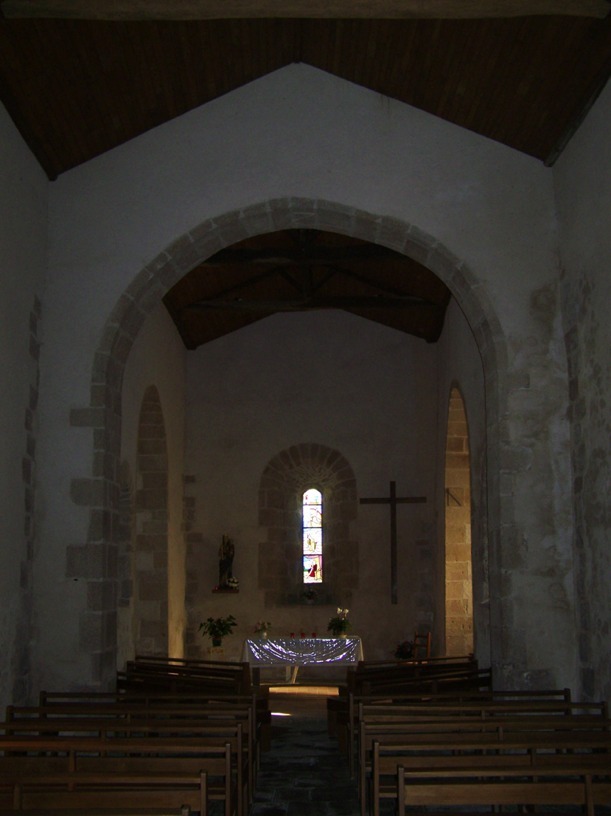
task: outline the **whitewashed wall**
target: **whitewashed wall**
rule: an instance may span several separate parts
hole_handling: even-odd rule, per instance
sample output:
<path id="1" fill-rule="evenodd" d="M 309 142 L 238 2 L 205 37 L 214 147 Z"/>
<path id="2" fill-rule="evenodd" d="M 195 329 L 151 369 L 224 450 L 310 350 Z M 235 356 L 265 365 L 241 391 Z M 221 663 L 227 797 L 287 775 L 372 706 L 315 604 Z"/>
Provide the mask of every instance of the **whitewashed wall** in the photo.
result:
<path id="1" fill-rule="evenodd" d="M 417 619 L 416 597 L 421 590 L 416 541 L 434 539 L 435 485 L 430 463 L 435 460 L 436 348 L 419 339 L 342 312 L 327 311 L 274 316 L 204 346 L 188 355 L 187 472 L 196 476 L 195 529 L 205 536 L 197 558 L 206 568 L 208 583 L 199 599 L 199 619 L 233 612 L 240 623 L 227 649 L 240 646 L 241 638 L 251 635 L 256 620 L 270 620 L 279 636 L 301 631 L 325 633 L 328 619 L 347 600 L 337 597 L 334 605 L 263 607 L 264 593 L 258 586 L 260 528 L 258 494 L 261 476 L 268 462 L 283 450 L 304 443 L 320 444 L 339 451 L 355 471 L 358 497 L 389 496 L 389 481 L 396 480 L 398 495 L 427 496 L 427 504 L 398 508 L 399 604 L 390 603 L 390 507 L 360 507 L 352 534 L 358 548 L 360 582 L 350 603 L 353 632 L 361 635 L 368 658 L 390 659 L 397 643 L 413 634 Z M 218 580 L 218 549 L 223 532 L 232 536 L 236 546 L 234 571 L 240 581 L 240 595 L 224 597 L 210 592 Z"/>
<path id="2" fill-rule="evenodd" d="M 91 473 L 91 431 L 67 426 L 70 409 L 88 405 L 93 356 L 107 317 L 126 287 L 152 258 L 202 221 L 281 196 L 322 199 L 413 225 L 456 255 L 456 266 L 465 263 L 478 282 L 469 297 L 487 299 L 501 326 L 494 340 L 507 358 L 506 380 L 510 393 L 499 418 L 502 443 L 508 450 L 524 450 L 533 465 L 517 473 L 501 502 L 507 522 L 499 548 L 514 550 L 520 537 L 520 559 L 506 575 L 502 593 L 516 614 L 503 636 L 510 654 L 502 656 L 510 678 L 524 658 L 542 668 L 542 682 L 548 682 L 551 666 L 562 664 L 572 648 L 571 543 L 570 482 L 563 424 L 566 411 L 562 345 L 553 296 L 558 274 L 551 172 L 536 161 L 408 107 L 303 65 L 293 65 L 246 86 L 60 177 L 52 186 L 50 221 L 51 236 L 41 412 L 44 439 L 40 467 L 45 509 L 40 519 L 44 545 L 39 562 L 44 579 L 37 593 L 42 631 L 41 664 L 55 666 L 54 680 L 61 682 L 87 671 L 76 633 L 84 598 L 77 584 L 65 585 L 63 555 L 67 544 L 83 542 L 87 526 L 86 508 L 75 508 L 70 499 L 70 479 Z M 549 593 L 541 591 L 551 561 L 562 597 L 551 621 Z M 525 597 L 535 597 L 538 626 L 534 627 Z M 527 372 L 535 370 L 534 387 Z"/>
<path id="3" fill-rule="evenodd" d="M 564 305 L 563 323 L 570 363 L 571 427 L 575 493 L 577 586 L 580 598 L 579 614 L 579 657 L 582 672 L 581 679 L 584 692 L 611 700 L 611 564 L 609 500 L 611 489 L 609 458 L 609 441 L 611 437 L 611 319 L 611 85 L 608 85 L 556 166 L 554 172 L 558 205 Z"/>
<path id="4" fill-rule="evenodd" d="M 47 250 L 47 180 L 0 104 L 0 430 L 0 638 L 0 707 L 28 689 L 18 687 L 27 680 L 29 642 L 34 633 L 30 628 L 33 551 L 28 552 L 28 539 L 31 551 L 35 545 L 35 529 L 28 536 L 25 529 L 26 501 L 23 466 L 27 458 L 35 480 L 36 449 L 27 452 L 26 412 L 30 410 L 33 424 L 31 435 L 36 436 L 36 417 L 37 365 L 30 345 L 31 339 L 42 341 L 42 321 L 34 319 L 37 298 L 42 304 Z M 32 318 L 37 324 L 36 333 L 32 334 Z"/>

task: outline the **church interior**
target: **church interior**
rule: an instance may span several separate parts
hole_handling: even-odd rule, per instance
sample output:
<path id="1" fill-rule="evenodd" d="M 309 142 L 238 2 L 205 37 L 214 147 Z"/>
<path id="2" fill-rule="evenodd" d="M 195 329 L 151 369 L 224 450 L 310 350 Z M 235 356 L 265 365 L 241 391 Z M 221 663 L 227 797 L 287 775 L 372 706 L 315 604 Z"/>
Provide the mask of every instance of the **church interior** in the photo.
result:
<path id="1" fill-rule="evenodd" d="M 493 688 L 526 691 L 569 688 L 574 700 L 607 701 L 611 698 L 609 498 L 611 229 L 611 6 L 607 0 L 403 3 L 292 2 L 81 2 L 0 0 L 0 368 L 2 372 L 0 528 L 0 707 L 33 705 L 42 691 L 111 692 L 125 666 L 138 655 L 238 663 L 262 627 L 270 639 L 327 638 L 329 620 L 342 611 L 366 661 L 394 662 L 399 644 L 429 632 L 431 658 L 470 656 L 491 673 Z M 231 617 L 236 624 L 216 647 L 201 628 L 205 620 Z M 310 667 L 309 681 L 341 683 L 346 669 Z M 283 668 L 268 675 L 282 683 Z"/>

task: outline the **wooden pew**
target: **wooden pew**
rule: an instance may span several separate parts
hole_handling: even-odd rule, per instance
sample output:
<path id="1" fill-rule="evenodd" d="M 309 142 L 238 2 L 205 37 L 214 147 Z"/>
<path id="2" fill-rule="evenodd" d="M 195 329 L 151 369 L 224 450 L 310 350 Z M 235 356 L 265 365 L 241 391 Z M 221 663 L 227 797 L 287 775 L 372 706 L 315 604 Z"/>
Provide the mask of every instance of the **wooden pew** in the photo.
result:
<path id="1" fill-rule="evenodd" d="M 414 752 L 445 755 L 450 751 L 506 750 L 507 746 L 529 741 L 533 748 L 539 744 L 544 748 L 564 745 L 565 750 L 578 748 L 590 751 L 597 747 L 605 751 L 611 746 L 611 732 L 605 704 L 556 704 L 556 710 L 545 711 L 551 701 L 541 701 L 543 713 L 539 712 L 536 701 L 529 707 L 525 701 L 515 701 L 513 706 L 504 703 L 477 705 L 472 704 L 454 709 L 444 706 L 429 708 L 422 706 L 372 706 L 372 712 L 367 716 L 367 706 L 361 706 L 356 750 L 351 760 L 351 772 L 357 776 L 359 794 L 363 803 L 373 770 L 373 745 L 377 743 L 402 743 L 402 750 Z M 386 768 L 385 773 L 394 773 L 396 768 Z M 580 713 L 570 714 L 571 708 Z"/>
<path id="2" fill-rule="evenodd" d="M 458 813 L 464 814 L 467 807 L 489 807 L 491 812 L 501 806 L 538 806 L 545 805 L 558 807 L 583 806 L 588 816 L 595 816 L 597 806 L 608 805 L 611 800 L 611 780 L 608 773 L 602 777 L 596 775 L 596 771 L 576 763 L 573 767 L 546 770 L 543 776 L 541 769 L 527 769 L 500 765 L 489 768 L 475 767 L 460 769 L 450 769 L 442 773 L 440 769 L 411 771 L 401 767 L 397 770 L 398 813 L 402 816 L 407 812 L 406 808 L 420 807 L 433 808 L 437 807 L 456 808 Z"/>
<path id="3" fill-rule="evenodd" d="M 340 695 L 327 701 L 327 718 L 329 734 L 333 737 L 337 735 L 337 723 L 345 721 L 347 714 L 350 695 L 361 696 L 398 694 L 425 695 L 444 693 L 476 692 L 489 691 L 492 686 L 491 669 L 479 670 L 476 661 L 470 658 L 439 658 L 426 661 L 387 662 L 360 662 L 356 668 L 348 669 L 346 688 L 340 688 Z"/>
<path id="4" fill-rule="evenodd" d="M 132 707 L 143 709 L 166 707 L 177 707 L 184 711 L 184 716 L 193 716 L 190 709 L 207 708 L 214 705 L 221 706 L 240 706 L 250 705 L 253 709 L 256 728 L 256 741 L 258 750 L 268 750 L 271 742 L 271 713 L 269 707 L 269 693 L 253 689 L 251 694 L 229 694 L 221 692 L 195 690 L 175 692 L 160 690 L 148 690 L 142 689 L 134 692 L 119 691 L 111 692 L 59 692 L 41 691 L 39 695 L 39 704 L 46 709 L 54 706 L 74 706 L 79 703 L 83 712 L 86 706 L 96 706 L 100 704 L 113 704 L 122 705 L 127 703 Z"/>
<path id="5" fill-rule="evenodd" d="M 165 814 L 188 814 L 195 810 L 201 816 L 208 816 L 207 777 L 205 771 L 188 774 L 102 774 L 69 772 L 50 774 L 0 775 L 0 814 L 30 812 L 41 808 L 46 813 L 91 810 L 99 814 L 102 810 L 110 816 L 118 811 L 122 813 L 145 813 L 154 816 Z"/>
<path id="6" fill-rule="evenodd" d="M 357 666 L 348 669 L 346 677 L 347 690 L 357 694 L 370 693 L 380 684 L 413 680 L 417 678 L 437 677 L 444 674 L 477 672 L 479 668 L 477 661 L 471 655 L 453 658 L 430 658 L 425 660 L 391 661 L 360 661 Z"/>
<path id="7" fill-rule="evenodd" d="M 417 741 L 397 735 L 384 735 L 384 741 L 374 739 L 371 752 L 371 770 L 358 777 L 363 814 L 369 802 L 372 815 L 379 816 L 381 798 L 397 799 L 396 780 L 397 769 L 401 766 L 411 770 L 460 768 L 464 766 L 491 767 L 500 763 L 526 769 L 539 768 L 543 772 L 549 769 L 565 768 L 577 762 L 599 773 L 611 774 L 611 740 L 600 738 L 599 732 L 574 732 L 567 737 L 567 732 L 520 732 L 502 733 L 502 739 L 496 739 L 488 732 L 485 736 L 475 735 L 471 738 L 456 734 L 448 734 L 443 741 L 434 743 Z"/>
<path id="8" fill-rule="evenodd" d="M 144 719 L 130 718 L 90 717 L 17 717 L 0 724 L 6 736 L 67 738 L 81 736 L 107 741 L 117 738 L 123 740 L 153 737 L 171 739 L 187 737 L 191 739 L 197 738 L 202 748 L 229 743 L 234 757 L 233 767 L 236 773 L 236 784 L 240 796 L 238 813 L 245 813 L 253 798 L 256 775 L 256 751 L 253 740 L 252 717 L 247 721 L 238 721 L 234 718 L 221 717 L 218 712 L 215 716 L 193 720 L 148 716 Z M 0 757 L 0 770 L 4 767 Z"/>
<path id="9" fill-rule="evenodd" d="M 221 693 L 238 695 L 252 693 L 250 668 L 248 663 L 230 665 L 209 663 L 198 666 L 165 666 L 154 663 L 129 662 L 124 672 L 117 672 L 117 688 L 122 691 L 131 692 L 161 690 L 177 692 L 182 690 Z"/>
<path id="10" fill-rule="evenodd" d="M 370 703 L 359 699 L 356 713 L 350 723 L 348 752 L 351 775 L 355 772 L 356 762 L 362 763 L 372 743 L 372 734 L 446 731 L 452 728 L 466 731 L 467 729 L 485 731 L 484 723 L 491 720 L 493 729 L 501 727 L 503 718 L 506 722 L 511 719 L 518 726 L 522 717 L 536 718 L 529 721 L 525 720 L 521 727 L 544 729 L 557 728 L 591 728 L 609 730 L 608 708 L 605 702 L 593 703 L 572 702 L 551 699 L 547 696 L 528 698 L 521 696 L 514 699 L 496 699 L 481 701 L 472 700 L 460 703 L 455 701 L 406 701 L 400 697 L 381 703 Z M 554 719 L 546 724 L 545 717 Z M 511 723 L 507 722 L 506 728 L 511 728 Z"/>
<path id="11" fill-rule="evenodd" d="M 204 745 L 201 738 L 167 737 L 100 738 L 71 735 L 54 737 L 42 736 L 0 736 L 0 774 L 4 779 L 21 778 L 27 773 L 32 777 L 60 773 L 128 774 L 195 774 L 205 771 L 207 778 L 207 801 L 223 801 L 225 816 L 236 816 L 244 811 L 244 798 L 238 786 L 236 748 L 230 741 Z"/>
<path id="12" fill-rule="evenodd" d="M 487 690 L 471 691 L 459 690 L 438 692 L 426 695 L 420 694 L 383 694 L 359 695 L 349 694 L 346 712 L 337 717 L 336 734 L 340 748 L 349 754 L 353 749 L 358 728 L 358 720 L 362 712 L 362 706 L 385 705 L 397 706 L 406 705 L 429 707 L 447 707 L 447 711 L 462 705 L 509 702 L 513 704 L 532 702 L 537 705 L 545 700 L 555 703 L 569 703 L 571 698 L 570 689 L 531 691 L 500 691 Z"/>

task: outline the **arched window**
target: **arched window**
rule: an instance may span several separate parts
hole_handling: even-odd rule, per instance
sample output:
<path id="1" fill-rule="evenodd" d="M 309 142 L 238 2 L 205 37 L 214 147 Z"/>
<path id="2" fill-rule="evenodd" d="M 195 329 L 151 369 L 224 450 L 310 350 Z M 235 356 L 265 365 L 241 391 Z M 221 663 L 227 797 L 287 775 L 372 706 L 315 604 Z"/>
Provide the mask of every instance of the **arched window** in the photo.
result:
<path id="1" fill-rule="evenodd" d="M 303 493 L 302 500 L 302 544 L 303 582 L 307 584 L 322 583 L 323 579 L 323 518 L 322 495 L 318 489 L 310 488 Z"/>
<path id="2" fill-rule="evenodd" d="M 262 532 L 259 548 L 258 588 L 265 592 L 265 607 L 298 604 L 337 605 L 339 597 L 346 606 L 358 586 L 359 574 L 358 543 L 351 532 L 357 518 L 358 501 L 355 476 L 352 468 L 341 452 L 314 442 L 304 442 L 278 452 L 268 463 L 262 473 L 259 492 L 259 522 Z M 322 524 L 321 552 L 304 551 L 304 502 L 310 488 L 319 492 L 313 507 L 318 506 L 318 524 Z M 324 573 L 304 579 L 304 556 L 308 559 L 308 574 L 315 554 L 320 557 L 316 572 Z M 306 520 L 311 517 L 310 510 L 306 509 Z"/>

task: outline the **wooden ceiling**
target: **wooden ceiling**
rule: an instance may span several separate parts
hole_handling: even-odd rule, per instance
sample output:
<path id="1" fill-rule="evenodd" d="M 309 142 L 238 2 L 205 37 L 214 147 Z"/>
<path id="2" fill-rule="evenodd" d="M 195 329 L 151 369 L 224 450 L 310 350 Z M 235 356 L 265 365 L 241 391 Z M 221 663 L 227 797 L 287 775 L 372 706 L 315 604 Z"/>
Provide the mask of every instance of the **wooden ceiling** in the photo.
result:
<path id="1" fill-rule="evenodd" d="M 166 121 L 290 63 L 303 62 L 423 110 L 552 164 L 611 73 L 611 15 L 600 17 L 611 4 L 606 0 L 565 0 L 550 6 L 571 9 L 574 13 L 459 19 L 320 18 L 140 19 L 62 19 L 32 16 L 0 17 L 0 98 L 50 179 Z M 0 0 L 0 15 L 57 6 L 89 10 L 122 7 L 181 8 L 179 0 L 104 2 Z M 504 7 L 499 0 L 444 0 L 458 9 Z M 515 12 L 516 4 L 529 9 L 547 5 L 540 0 L 514 0 L 504 5 Z M 364 7 L 392 8 L 412 0 L 371 0 Z M 269 7 L 271 0 L 242 0 L 240 6 L 254 10 Z M 421 6 L 433 10 L 441 0 L 426 0 Z M 574 16 L 579 8 L 599 16 Z M 348 0 L 324 1 L 332 8 Z M 236 1 L 222 0 L 229 12 Z M 356 9 L 365 1 L 349 0 Z"/>
<path id="2" fill-rule="evenodd" d="M 441 333 L 446 308 L 451 296 L 445 284 L 424 266 L 394 251 L 353 238 L 319 231 L 302 229 L 277 232 L 248 239 L 218 253 L 191 271 L 166 294 L 164 302 L 180 333 L 187 349 L 194 349 L 204 343 L 276 313 L 328 309 L 340 309 L 434 343 Z"/>
<path id="3" fill-rule="evenodd" d="M 288 64 L 302 62 L 411 105 L 552 165 L 611 75 L 611 3 L 607 0 L 348 0 L 113 0 L 0 0 L 0 98 L 49 180 L 169 120 Z M 195 270 L 170 293 L 166 301 L 189 348 L 268 314 L 258 299 L 283 309 L 338 307 L 343 295 L 345 308 L 432 341 L 438 337 L 448 292 L 425 268 L 354 241 L 288 232 L 228 250 Z M 304 254 L 298 264 L 290 249 L 300 244 Z M 279 252 L 283 261 L 274 267 L 268 256 Z M 223 310 L 209 303 L 216 298 L 226 300 Z M 346 258 L 336 257 L 343 246 Z"/>

